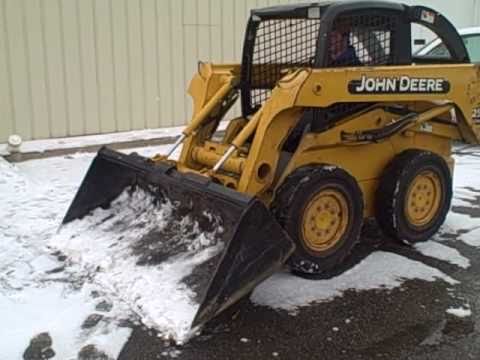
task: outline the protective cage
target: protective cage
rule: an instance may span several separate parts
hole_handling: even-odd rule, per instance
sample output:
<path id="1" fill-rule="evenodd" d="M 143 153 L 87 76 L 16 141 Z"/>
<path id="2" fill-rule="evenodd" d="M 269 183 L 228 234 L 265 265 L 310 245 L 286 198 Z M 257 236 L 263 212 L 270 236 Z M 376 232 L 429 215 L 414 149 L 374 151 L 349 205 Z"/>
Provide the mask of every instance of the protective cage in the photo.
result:
<path id="1" fill-rule="evenodd" d="M 244 112 L 248 115 L 253 113 L 270 97 L 271 91 L 277 82 L 282 76 L 282 71 L 293 67 L 312 67 L 314 64 L 320 27 L 320 19 L 273 19 L 250 23 L 254 28 L 254 40 L 252 44 L 246 44 L 246 52 L 250 46 L 251 54 L 244 58 L 243 68 L 248 70 L 242 81 L 244 88 L 243 99 L 247 101 L 243 103 Z"/>
<path id="2" fill-rule="evenodd" d="M 283 75 L 284 71 L 290 68 L 307 67 L 374 66 L 408 63 L 410 57 L 405 54 L 410 51 L 410 26 L 398 10 L 388 9 L 352 10 L 347 6 L 336 5 L 318 7 L 318 16 L 314 17 L 307 6 L 302 13 L 295 7 L 289 12 L 275 13 L 275 8 L 261 12 L 253 12 L 248 27 L 244 47 L 241 88 L 243 116 L 249 116 L 256 112 L 270 96 L 272 90 Z M 348 42 L 348 48 L 354 56 L 338 57 L 335 51 L 344 47 Z"/>

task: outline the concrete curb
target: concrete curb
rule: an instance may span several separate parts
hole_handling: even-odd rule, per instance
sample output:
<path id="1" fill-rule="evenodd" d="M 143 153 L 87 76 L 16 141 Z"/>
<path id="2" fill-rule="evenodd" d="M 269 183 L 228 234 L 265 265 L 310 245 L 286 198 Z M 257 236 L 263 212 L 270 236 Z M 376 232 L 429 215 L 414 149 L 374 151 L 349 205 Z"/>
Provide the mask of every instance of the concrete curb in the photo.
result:
<path id="1" fill-rule="evenodd" d="M 47 158 L 72 154 L 77 153 L 93 153 L 98 151 L 101 147 L 106 146 L 115 150 L 161 145 L 173 144 L 179 136 L 166 136 L 158 139 L 138 140 L 122 142 L 98 144 L 80 147 L 47 150 L 40 152 L 21 152 L 8 154 L 3 156 L 8 162 L 20 162 L 30 160 Z"/>

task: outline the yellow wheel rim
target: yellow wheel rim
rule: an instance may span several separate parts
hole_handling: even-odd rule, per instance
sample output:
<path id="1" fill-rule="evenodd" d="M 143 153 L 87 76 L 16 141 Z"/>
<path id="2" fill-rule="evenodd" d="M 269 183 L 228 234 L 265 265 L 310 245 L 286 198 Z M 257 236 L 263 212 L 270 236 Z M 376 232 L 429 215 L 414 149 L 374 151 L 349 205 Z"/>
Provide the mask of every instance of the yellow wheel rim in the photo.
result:
<path id="1" fill-rule="evenodd" d="M 339 191 L 332 189 L 327 189 L 321 191 L 311 199 L 305 208 L 303 215 L 302 228 L 302 232 L 304 243 L 311 251 L 318 252 L 323 252 L 332 248 L 341 240 L 346 230 L 349 221 L 348 202 L 344 195 Z"/>
<path id="2" fill-rule="evenodd" d="M 405 214 L 410 224 L 419 227 L 429 224 L 435 217 L 440 210 L 442 197 L 441 188 L 442 190 L 440 177 L 432 171 L 425 171 L 416 176 L 410 185 L 407 194 L 405 206 Z"/>

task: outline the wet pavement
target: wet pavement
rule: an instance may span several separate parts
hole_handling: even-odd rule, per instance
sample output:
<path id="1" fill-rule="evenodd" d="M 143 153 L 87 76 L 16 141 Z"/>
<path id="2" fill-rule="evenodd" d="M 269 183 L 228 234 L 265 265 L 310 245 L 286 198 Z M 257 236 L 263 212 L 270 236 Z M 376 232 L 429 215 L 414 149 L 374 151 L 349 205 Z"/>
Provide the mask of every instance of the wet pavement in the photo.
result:
<path id="1" fill-rule="evenodd" d="M 342 296 L 329 301 L 301 308 L 294 316 L 286 312 L 252 304 L 248 298 L 239 303 L 206 326 L 201 334 L 185 345 L 178 347 L 166 343 L 150 330 L 137 327 L 119 356 L 120 360 L 166 359 L 170 358 L 199 360 L 204 359 L 404 359 L 426 360 L 480 359 L 480 333 L 478 309 L 480 305 L 479 293 L 480 289 L 480 251 L 457 240 L 455 234 L 441 233 L 442 244 L 456 249 L 471 261 L 469 269 L 462 269 L 450 263 L 420 254 L 415 249 L 383 239 L 372 226 L 364 232 L 361 243 L 345 268 L 351 268 L 374 251 L 381 250 L 395 253 L 436 268 L 460 282 L 453 286 L 441 280 L 430 282 L 419 280 L 408 280 L 401 286 L 391 290 L 381 289 L 356 292 L 348 291 Z M 470 306 L 473 315 L 463 318 L 451 315 L 446 312 L 448 308 Z M 474 217 L 479 215 L 476 210 L 454 209 L 459 212 L 468 212 Z"/>

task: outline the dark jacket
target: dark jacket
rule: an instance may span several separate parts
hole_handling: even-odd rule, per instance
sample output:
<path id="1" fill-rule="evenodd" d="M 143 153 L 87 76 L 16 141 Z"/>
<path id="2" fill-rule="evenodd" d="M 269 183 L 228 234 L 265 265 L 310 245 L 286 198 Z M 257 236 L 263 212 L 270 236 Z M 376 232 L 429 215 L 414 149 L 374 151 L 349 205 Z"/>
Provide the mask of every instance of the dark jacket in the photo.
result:
<path id="1" fill-rule="evenodd" d="M 346 49 L 346 50 L 335 59 L 330 62 L 329 66 L 335 67 L 340 66 L 361 66 L 362 64 L 358 58 L 356 54 L 356 51 L 354 47 L 350 45 Z"/>

